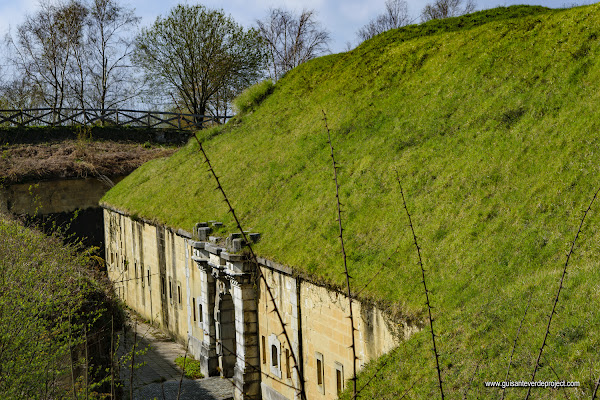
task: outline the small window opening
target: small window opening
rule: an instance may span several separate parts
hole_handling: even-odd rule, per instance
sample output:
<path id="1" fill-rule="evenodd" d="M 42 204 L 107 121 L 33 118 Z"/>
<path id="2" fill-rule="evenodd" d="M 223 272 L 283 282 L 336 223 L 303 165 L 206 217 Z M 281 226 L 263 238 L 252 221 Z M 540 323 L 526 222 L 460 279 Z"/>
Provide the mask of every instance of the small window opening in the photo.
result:
<path id="1" fill-rule="evenodd" d="M 150 270 L 147 270 L 147 279 L 148 285 L 150 288 L 151 282 L 151 275 Z"/>
<path id="2" fill-rule="evenodd" d="M 321 359 L 317 359 L 317 384 L 319 385 L 323 385 L 323 363 Z"/>
<path id="3" fill-rule="evenodd" d="M 266 341 L 265 336 L 262 336 L 262 341 L 261 339 L 262 345 L 262 363 L 265 364 L 266 362 Z"/>
<path id="4" fill-rule="evenodd" d="M 199 304 L 198 306 L 199 322 L 202 323 L 203 321 L 203 311 L 202 304 Z"/>
<path id="5" fill-rule="evenodd" d="M 172 283 L 170 279 L 169 280 L 169 299 L 173 300 L 172 299 L 173 297 L 172 294 Z"/>
<path id="6" fill-rule="evenodd" d="M 179 285 L 177 286 L 178 296 L 178 303 L 181 304 L 182 302 L 181 286 Z"/>
<path id="7" fill-rule="evenodd" d="M 193 317 L 193 321 L 196 322 L 197 320 L 196 302 L 196 299 L 194 298 L 192 298 Z"/>
<path id="8" fill-rule="evenodd" d="M 161 276 L 161 295 L 164 299 L 166 296 L 166 281 L 164 276 Z"/>
<path id="9" fill-rule="evenodd" d="M 342 393 L 344 385 L 343 366 L 342 364 L 336 362 L 336 385 L 337 393 L 338 397 Z"/>
<path id="10" fill-rule="evenodd" d="M 278 368 L 279 366 L 279 360 L 277 346 L 275 345 L 271 345 L 271 352 L 272 366 Z"/>

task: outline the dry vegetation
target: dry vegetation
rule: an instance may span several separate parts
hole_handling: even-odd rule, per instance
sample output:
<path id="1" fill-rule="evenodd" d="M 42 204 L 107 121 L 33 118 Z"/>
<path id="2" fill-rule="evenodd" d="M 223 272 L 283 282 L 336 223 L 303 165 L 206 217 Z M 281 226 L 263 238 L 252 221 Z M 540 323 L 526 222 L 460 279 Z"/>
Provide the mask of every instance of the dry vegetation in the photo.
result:
<path id="1" fill-rule="evenodd" d="M 100 142 L 76 140 L 70 140 L 62 142 L 35 144 L 8 145 L 0 147 L 0 181 L 3 185 L 43 179 L 64 178 L 73 178 L 103 175 L 110 176 L 125 175 L 130 173 L 145 162 L 157 158 L 169 156 L 174 152 L 175 148 L 151 146 L 147 144 L 128 143 L 104 141 Z"/>

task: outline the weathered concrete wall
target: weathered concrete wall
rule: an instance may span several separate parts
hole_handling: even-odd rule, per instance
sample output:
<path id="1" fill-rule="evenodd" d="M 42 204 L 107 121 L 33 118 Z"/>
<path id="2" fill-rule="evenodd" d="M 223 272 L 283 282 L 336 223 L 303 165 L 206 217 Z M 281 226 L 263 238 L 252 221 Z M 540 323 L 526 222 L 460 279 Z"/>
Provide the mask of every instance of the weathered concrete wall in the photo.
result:
<path id="1" fill-rule="evenodd" d="M 69 212 L 79 209 L 85 209 L 99 206 L 99 201 L 109 188 L 105 183 L 96 178 L 87 178 L 83 179 L 65 179 L 12 185 L 6 188 L 0 188 L 0 212 L 17 214 L 42 215 Z M 110 179 L 115 183 L 119 181 L 124 177 L 115 177 Z"/>
<path id="2" fill-rule="evenodd" d="M 201 362 L 203 374 L 233 377 L 236 398 L 298 399 L 303 379 L 307 399 L 336 399 L 339 391 L 353 375 L 350 322 L 348 318 L 348 298 L 343 294 L 308 281 L 292 273 L 290 269 L 264 259 L 259 259 L 259 270 L 242 255 L 233 253 L 219 240 L 206 237 L 207 227 L 201 226 L 193 240 L 191 234 L 181 231 L 177 232 L 142 221 L 135 221 L 120 212 L 104 210 L 108 273 L 117 293 L 130 307 L 184 343 L 189 343 L 190 353 Z M 354 302 L 355 334 L 359 370 L 367 362 L 387 352 L 398 345 L 400 337 L 407 337 L 417 328 L 398 325 L 377 308 Z M 228 246 L 237 241 L 232 237 L 227 240 Z"/>

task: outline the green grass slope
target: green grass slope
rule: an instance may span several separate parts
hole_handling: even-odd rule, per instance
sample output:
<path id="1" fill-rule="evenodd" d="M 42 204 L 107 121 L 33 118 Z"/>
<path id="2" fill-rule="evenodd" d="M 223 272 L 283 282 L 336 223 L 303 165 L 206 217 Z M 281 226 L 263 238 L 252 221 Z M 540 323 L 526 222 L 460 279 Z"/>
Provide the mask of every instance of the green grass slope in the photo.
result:
<path id="1" fill-rule="evenodd" d="M 361 295 L 389 307 L 399 316 L 425 323 L 424 296 L 415 252 L 395 175 L 400 175 L 422 250 L 435 315 L 445 391 L 453 398 L 497 398 L 501 391 L 482 387 L 485 380 L 504 380 L 517 329 L 530 302 L 516 345 L 509 378 L 527 381 L 531 376 L 570 245 L 584 212 L 600 182 L 600 4 L 566 10 L 520 7 L 501 8 L 454 19 L 387 32 L 347 53 L 318 58 L 288 73 L 261 104 L 218 129 L 202 132 L 205 148 L 245 228 L 264 234 L 256 252 L 334 285 L 344 284 L 336 221 L 335 187 L 322 111 L 326 113 L 340 169 L 340 179 L 349 267 L 355 292 L 381 270 Z M 535 398 L 589 398 L 600 373 L 600 271 L 598 260 L 600 237 L 600 201 L 588 216 L 570 265 L 537 379 L 581 381 L 579 389 L 535 389 Z M 168 225 L 190 229 L 197 221 L 222 220 L 231 231 L 234 225 L 193 141 L 169 159 L 150 161 L 111 190 L 103 199 L 107 204 Z M 360 387 L 382 368 L 360 397 L 399 399 L 409 389 L 408 399 L 439 395 L 429 332 L 425 328 L 391 354 L 367 366 L 361 376 Z M 507 389 L 506 398 L 524 398 L 524 389 Z"/>

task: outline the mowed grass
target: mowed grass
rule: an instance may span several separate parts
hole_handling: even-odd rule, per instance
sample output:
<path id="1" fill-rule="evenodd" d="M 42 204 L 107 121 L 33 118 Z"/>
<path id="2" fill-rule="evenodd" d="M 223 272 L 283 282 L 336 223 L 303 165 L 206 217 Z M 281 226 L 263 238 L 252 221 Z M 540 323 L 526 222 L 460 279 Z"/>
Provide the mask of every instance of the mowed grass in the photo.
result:
<path id="1" fill-rule="evenodd" d="M 260 106 L 219 128 L 198 133 L 244 228 L 264 234 L 255 251 L 262 256 L 281 262 L 319 281 L 342 287 L 344 277 L 337 234 L 335 189 L 322 111 L 327 115 L 340 172 L 346 247 L 355 292 L 381 270 L 361 294 L 361 299 L 376 302 L 402 319 L 426 327 L 423 289 L 413 243 L 395 175 L 399 173 L 422 250 L 435 315 L 445 392 L 452 397 L 497 398 L 500 390 L 483 388 L 484 380 L 504 380 L 516 333 L 527 305 L 531 301 L 516 347 L 510 374 L 512 380 L 529 380 L 537 357 L 568 251 L 584 211 L 600 183 L 600 5 L 563 10 L 523 7 L 500 8 L 460 18 L 386 32 L 349 52 L 315 59 L 286 74 Z M 569 398 L 589 398 L 600 373 L 600 334 L 599 202 L 589 215 L 570 263 L 538 379 L 580 381 L 580 389 L 565 389 Z M 113 189 L 103 198 L 106 203 L 142 217 L 189 230 L 199 221 L 221 220 L 231 232 L 235 228 L 194 141 L 168 159 L 148 162 Z M 439 396 L 429 331 L 425 328 L 391 354 L 365 367 L 358 387 L 367 382 L 383 361 L 388 363 L 360 395 L 366 398 L 400 398 L 410 387 L 409 398 Z M 535 398 L 564 398 L 560 390 L 535 389 Z M 524 398 L 523 389 L 507 389 L 506 398 Z"/>

